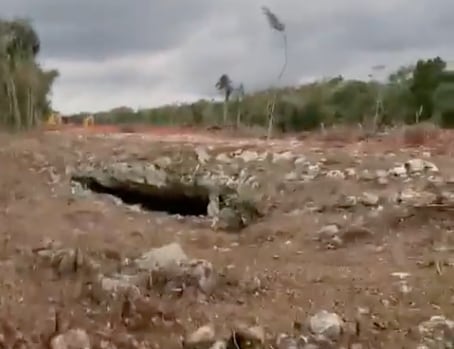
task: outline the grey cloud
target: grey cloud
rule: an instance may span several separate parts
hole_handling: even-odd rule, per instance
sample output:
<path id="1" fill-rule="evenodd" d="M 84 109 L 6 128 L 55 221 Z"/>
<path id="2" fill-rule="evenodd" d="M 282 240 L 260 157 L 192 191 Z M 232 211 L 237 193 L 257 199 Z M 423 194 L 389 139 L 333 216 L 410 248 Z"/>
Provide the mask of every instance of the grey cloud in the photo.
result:
<path id="1" fill-rule="evenodd" d="M 64 74 L 60 77 L 59 86 L 83 86 L 93 90 L 93 94 L 106 95 L 119 86 L 136 91 L 143 88 L 144 94 L 154 90 L 174 91 L 175 95 L 188 94 L 212 96 L 216 94 L 214 84 L 221 73 L 227 73 L 236 81 L 242 81 L 248 89 L 262 88 L 274 83 L 283 59 L 281 38 L 269 28 L 260 9 L 261 5 L 268 5 L 287 25 L 289 56 L 288 67 L 281 84 L 294 84 L 304 77 L 327 76 L 370 66 L 386 62 L 397 66 L 404 63 L 397 60 L 410 55 L 415 60 L 422 54 L 435 55 L 445 53 L 454 54 L 451 41 L 454 24 L 450 15 L 454 12 L 454 2 L 450 0 L 384 0 L 377 2 L 358 0 L 318 0 L 314 2 L 294 0 L 135 0 L 2 0 L 2 12 L 10 16 L 19 15 L 33 18 L 43 42 L 43 58 L 55 61 L 92 61 L 102 66 L 119 57 L 160 53 L 170 50 L 175 54 L 165 70 L 144 74 L 134 68 L 108 72 L 91 79 L 87 74 L 66 79 Z"/>
<path id="2" fill-rule="evenodd" d="M 387 55 L 391 57 L 395 54 L 401 55 L 406 51 L 432 52 L 436 56 L 440 49 L 450 44 L 451 40 L 449 36 L 454 28 L 454 22 L 449 20 L 449 14 L 454 12 L 454 3 L 447 0 L 438 1 L 436 6 L 425 0 L 414 2 L 385 0 L 390 5 L 383 9 L 360 6 L 358 1 L 344 1 L 345 8 L 331 10 L 321 7 L 316 11 L 318 16 L 304 11 L 312 5 L 293 4 L 294 12 L 287 11 L 291 6 L 290 1 L 282 1 L 281 6 L 290 18 L 281 17 L 287 24 L 289 52 L 288 68 L 282 84 L 296 83 L 303 75 L 312 76 L 322 76 L 338 74 L 351 66 L 365 64 L 361 60 L 364 56 L 377 57 L 375 62 L 371 61 L 370 66 L 377 64 Z M 191 51 L 190 56 L 194 57 L 187 68 L 191 80 L 200 76 L 205 77 L 194 84 L 202 94 L 213 90 L 211 82 L 220 74 L 226 71 L 231 73 L 233 79 L 241 79 L 251 88 L 262 88 L 274 82 L 282 57 L 279 38 L 266 31 L 266 23 L 259 23 L 255 18 L 253 26 L 248 26 L 246 21 L 240 24 L 237 32 L 231 35 L 244 44 L 244 54 L 239 57 L 230 55 L 226 52 L 199 55 Z M 395 67 L 408 62 L 394 62 Z M 249 13 L 251 17 L 261 15 L 256 13 Z M 205 80 L 208 75 L 212 81 Z M 204 74 L 198 75 L 202 70 Z M 326 3 L 330 1 L 320 1 Z"/>
<path id="3" fill-rule="evenodd" d="M 168 49 L 177 46 L 189 36 L 194 27 L 202 26 L 204 20 L 211 10 L 212 2 L 208 0 L 194 0 L 188 1 L 174 0 L 158 1 L 152 0 L 116 1 L 104 0 L 7 0 L 10 10 L 10 15 L 27 15 L 33 19 L 42 38 L 44 54 L 48 56 L 61 58 L 102 59 L 126 53 L 143 52 L 151 49 L 156 51 Z"/>

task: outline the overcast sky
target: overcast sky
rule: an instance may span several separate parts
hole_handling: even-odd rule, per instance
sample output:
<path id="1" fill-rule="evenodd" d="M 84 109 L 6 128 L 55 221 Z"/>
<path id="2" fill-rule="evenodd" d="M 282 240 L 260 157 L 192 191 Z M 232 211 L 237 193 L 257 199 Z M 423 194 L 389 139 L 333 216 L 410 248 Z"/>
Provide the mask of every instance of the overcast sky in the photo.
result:
<path id="1" fill-rule="evenodd" d="M 384 64 L 389 70 L 418 59 L 439 55 L 446 60 L 454 54 L 453 31 L 454 0 L 315 0 L 65 0 L 1 0 L 1 17 L 30 17 L 42 40 L 42 51 L 39 59 L 45 67 L 58 69 L 61 75 L 54 86 L 53 97 L 54 108 L 65 113 L 104 110 L 123 105 L 139 108 L 216 96 L 215 82 L 222 73 L 228 73 L 234 81 L 242 81 L 248 91 L 273 84 L 283 62 L 283 47 L 281 37 L 269 28 L 260 8 L 266 4 L 287 26 L 289 61 L 282 83 L 292 84 L 340 74 L 352 77 L 367 77 L 373 65 Z"/>

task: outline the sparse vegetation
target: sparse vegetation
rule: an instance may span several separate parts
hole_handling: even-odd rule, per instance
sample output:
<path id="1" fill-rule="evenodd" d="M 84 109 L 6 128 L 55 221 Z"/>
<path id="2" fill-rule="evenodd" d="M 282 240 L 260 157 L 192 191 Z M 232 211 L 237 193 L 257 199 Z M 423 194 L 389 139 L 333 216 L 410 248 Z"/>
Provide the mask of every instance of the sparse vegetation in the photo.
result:
<path id="1" fill-rule="evenodd" d="M 51 108 L 48 97 L 53 82 L 58 75 L 56 70 L 44 71 L 36 59 L 40 51 L 40 40 L 30 22 L 22 19 L 8 21 L 0 19 L 0 83 L 2 87 L 0 91 L 0 124 L 4 126 L 18 130 L 31 128 L 38 125 L 40 121 L 48 116 Z"/>

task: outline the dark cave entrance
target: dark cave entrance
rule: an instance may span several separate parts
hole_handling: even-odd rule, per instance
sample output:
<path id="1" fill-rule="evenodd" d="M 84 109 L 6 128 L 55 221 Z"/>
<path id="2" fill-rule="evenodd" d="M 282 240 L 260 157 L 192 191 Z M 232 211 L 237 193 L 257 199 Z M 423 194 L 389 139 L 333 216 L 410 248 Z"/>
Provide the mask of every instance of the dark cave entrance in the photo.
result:
<path id="1" fill-rule="evenodd" d="M 209 195 L 208 191 L 204 192 L 202 190 L 198 191 L 197 195 L 189 195 L 182 190 L 177 190 L 173 188 L 167 188 L 145 187 L 144 186 L 136 187 L 120 183 L 110 186 L 106 186 L 91 178 L 73 178 L 73 180 L 82 184 L 87 189 L 95 193 L 104 194 L 108 194 L 116 197 L 126 204 L 133 205 L 140 205 L 144 210 L 151 211 L 164 212 L 170 214 L 178 214 L 184 216 L 206 216 L 209 202 Z"/>

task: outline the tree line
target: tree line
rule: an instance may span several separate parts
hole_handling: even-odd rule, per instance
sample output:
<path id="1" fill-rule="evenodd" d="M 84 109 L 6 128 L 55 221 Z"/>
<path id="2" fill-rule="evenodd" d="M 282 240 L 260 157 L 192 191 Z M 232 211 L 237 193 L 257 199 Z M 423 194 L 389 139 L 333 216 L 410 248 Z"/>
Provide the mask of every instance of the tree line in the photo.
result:
<path id="1" fill-rule="evenodd" d="M 341 76 L 321 80 L 299 86 L 279 89 L 274 109 L 275 129 L 284 132 L 302 131 L 319 128 L 322 124 L 326 127 L 336 124 L 361 124 L 374 123 L 378 126 L 416 123 L 432 119 L 444 126 L 454 125 L 454 118 L 446 119 L 433 119 L 437 112 L 437 105 L 444 101 L 448 102 L 453 100 L 454 92 L 441 94 L 442 99 L 435 100 L 434 95 L 443 80 L 443 71 L 446 64 L 439 56 L 431 59 L 420 59 L 414 65 L 402 67 L 390 74 L 386 81 L 378 81 L 371 78 L 367 81 L 346 79 Z M 189 104 L 171 105 L 150 109 L 144 109 L 135 111 L 130 108 L 122 107 L 94 115 L 97 123 L 116 124 L 148 123 L 156 125 L 183 125 L 187 126 L 210 125 L 258 126 L 264 128 L 268 126 L 267 110 L 270 94 L 277 90 L 269 90 L 246 94 L 242 84 L 237 85 L 233 84 L 228 74 L 222 74 L 214 87 L 224 94 L 224 101 L 202 100 Z"/>
<path id="2" fill-rule="evenodd" d="M 414 65 L 402 67 L 390 74 L 386 81 L 378 81 L 371 77 L 368 81 L 346 79 L 341 76 L 321 80 L 299 86 L 254 92 L 248 91 L 243 84 L 234 84 L 227 73 L 221 74 L 217 82 L 213 83 L 213 90 L 217 89 L 224 95 L 224 101 L 202 100 L 187 104 L 169 105 L 157 108 L 136 110 L 126 107 L 122 107 L 94 115 L 95 122 L 103 124 L 121 124 L 148 123 L 156 125 L 179 125 L 194 126 L 233 125 L 237 127 L 271 127 L 282 132 L 304 131 L 337 124 L 364 124 L 371 122 L 378 126 L 420 122 L 431 119 L 443 126 L 452 126 L 454 122 L 454 113 L 445 111 L 454 110 L 454 74 L 442 73 L 446 65 L 441 57 L 418 60 Z M 32 128 L 48 117 L 52 110 L 50 96 L 52 85 L 58 75 L 57 70 L 44 70 L 38 62 L 41 45 L 37 33 L 29 21 L 21 19 L 0 20 L 0 126 L 16 130 Z M 285 26 L 265 7 L 264 12 L 272 29 L 280 32 L 285 43 Z M 72 116 L 75 122 L 81 122 L 87 113 Z M 287 60 L 285 51 L 283 71 Z"/>
<path id="3" fill-rule="evenodd" d="M 59 73 L 55 70 L 44 70 L 37 60 L 41 47 L 40 40 L 35 30 L 29 21 L 23 19 L 5 20 L 0 18 L 0 127 L 16 130 L 29 129 L 40 124 L 42 120 L 48 117 L 51 110 L 51 103 L 49 96 L 52 85 Z"/>

